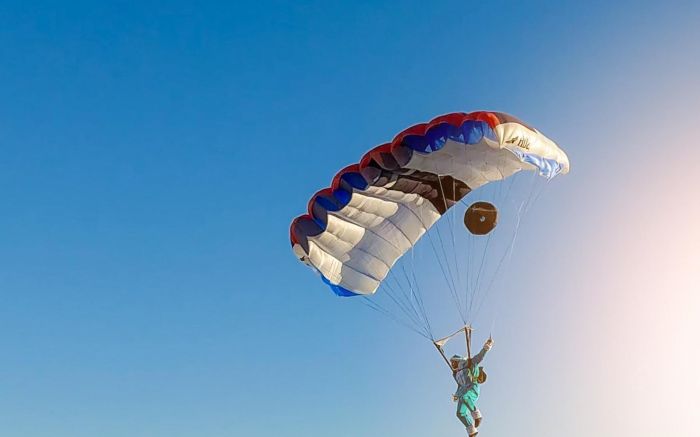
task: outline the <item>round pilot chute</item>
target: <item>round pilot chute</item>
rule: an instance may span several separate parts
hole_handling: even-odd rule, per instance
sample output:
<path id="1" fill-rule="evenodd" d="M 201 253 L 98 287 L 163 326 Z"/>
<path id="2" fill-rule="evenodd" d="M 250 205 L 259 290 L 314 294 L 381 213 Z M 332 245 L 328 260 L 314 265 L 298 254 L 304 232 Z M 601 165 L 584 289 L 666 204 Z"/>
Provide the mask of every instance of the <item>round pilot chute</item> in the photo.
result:
<path id="1" fill-rule="evenodd" d="M 497 225 L 498 211 L 494 205 L 488 202 L 479 201 L 472 204 L 466 211 L 464 215 L 464 223 L 469 232 L 475 235 L 485 235 L 491 232 Z"/>

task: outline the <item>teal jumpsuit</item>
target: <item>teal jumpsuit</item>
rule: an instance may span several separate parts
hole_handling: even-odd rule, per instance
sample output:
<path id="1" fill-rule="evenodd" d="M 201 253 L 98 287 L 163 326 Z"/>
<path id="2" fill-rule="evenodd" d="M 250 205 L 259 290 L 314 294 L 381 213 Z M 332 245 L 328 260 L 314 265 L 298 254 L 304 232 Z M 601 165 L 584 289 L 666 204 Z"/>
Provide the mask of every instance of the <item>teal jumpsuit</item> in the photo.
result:
<path id="1" fill-rule="evenodd" d="M 472 367 L 468 368 L 468 358 L 460 357 L 457 371 L 453 373 L 454 378 L 458 385 L 457 391 L 455 393 L 458 402 L 457 409 L 457 416 L 464 425 L 470 436 L 477 434 L 476 426 L 474 421 L 482 417 L 481 413 L 476 405 L 480 392 L 480 385 L 476 382 L 480 372 L 479 365 L 483 359 L 488 349 L 483 347 L 480 352 L 472 358 Z"/>

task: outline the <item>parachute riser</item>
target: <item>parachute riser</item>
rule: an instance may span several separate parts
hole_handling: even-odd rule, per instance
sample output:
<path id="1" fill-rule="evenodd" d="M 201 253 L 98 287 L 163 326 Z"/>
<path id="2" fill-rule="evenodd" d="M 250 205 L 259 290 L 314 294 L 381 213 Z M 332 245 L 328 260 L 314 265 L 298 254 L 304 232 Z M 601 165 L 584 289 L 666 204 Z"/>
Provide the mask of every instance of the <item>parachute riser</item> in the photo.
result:
<path id="1" fill-rule="evenodd" d="M 452 365 L 451 365 L 442 348 L 437 342 L 433 342 L 434 345 L 437 349 L 441 355 L 443 359 L 450 369 L 452 369 Z"/>
<path id="2" fill-rule="evenodd" d="M 455 332 L 447 336 L 437 340 L 432 341 L 434 345 L 441 355 L 446 364 L 452 369 L 452 366 L 449 359 L 446 356 L 442 346 L 448 342 L 451 338 L 463 331 L 465 335 L 466 346 L 467 350 L 467 356 L 470 362 L 472 358 L 471 353 L 471 335 L 473 330 L 470 325 L 466 325 Z"/>
<path id="3" fill-rule="evenodd" d="M 471 326 L 465 326 L 464 328 L 465 336 L 467 351 L 467 356 L 470 361 L 471 361 L 472 356 L 471 355 L 471 334 L 472 330 Z"/>

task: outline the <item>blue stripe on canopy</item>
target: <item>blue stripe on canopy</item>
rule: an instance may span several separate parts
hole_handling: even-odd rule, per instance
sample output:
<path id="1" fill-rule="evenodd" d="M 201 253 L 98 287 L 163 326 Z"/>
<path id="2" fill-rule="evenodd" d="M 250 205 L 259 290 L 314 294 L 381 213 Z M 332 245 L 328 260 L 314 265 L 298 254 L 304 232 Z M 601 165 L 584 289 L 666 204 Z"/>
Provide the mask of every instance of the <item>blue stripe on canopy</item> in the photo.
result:
<path id="1" fill-rule="evenodd" d="M 551 179 L 560 173 L 562 166 L 560 163 L 553 159 L 544 158 L 538 155 L 524 152 L 517 150 L 512 151 L 524 162 L 531 164 L 538 168 L 541 176 Z"/>
<path id="2" fill-rule="evenodd" d="M 321 274 L 321 278 L 324 283 L 328 285 L 335 294 L 341 297 L 350 297 L 360 295 L 357 293 L 355 293 L 341 286 L 331 283 L 329 279 L 322 275 Z"/>
<path id="3" fill-rule="evenodd" d="M 423 135 L 409 135 L 403 139 L 402 144 L 416 151 L 427 154 L 441 149 L 448 140 L 459 142 L 465 144 L 474 144 L 480 142 L 484 136 L 495 141 L 497 139 L 495 133 L 487 122 L 481 121 L 470 120 L 457 127 L 453 126 L 448 123 L 442 123 L 431 128 Z"/>

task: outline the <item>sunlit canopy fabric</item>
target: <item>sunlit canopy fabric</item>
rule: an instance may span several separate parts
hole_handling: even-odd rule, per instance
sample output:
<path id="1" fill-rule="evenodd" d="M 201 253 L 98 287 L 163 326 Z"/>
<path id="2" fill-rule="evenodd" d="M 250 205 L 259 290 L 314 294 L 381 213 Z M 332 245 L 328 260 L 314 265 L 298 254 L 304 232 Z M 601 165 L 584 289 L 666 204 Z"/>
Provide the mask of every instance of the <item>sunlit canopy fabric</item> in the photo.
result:
<path id="1" fill-rule="evenodd" d="M 396 261 L 416 243 L 447 210 L 471 191 L 488 183 L 504 179 L 520 171 L 535 171 L 547 179 L 569 171 L 569 160 L 557 144 L 538 131 L 512 116 L 503 113 L 479 111 L 470 113 L 453 113 L 441 116 L 429 122 L 413 126 L 398 134 L 392 142 L 378 146 L 366 153 L 357 164 L 350 165 L 337 173 L 330 187 L 319 191 L 309 201 L 307 214 L 297 217 L 291 224 L 290 234 L 293 251 L 300 260 L 317 271 L 336 294 L 346 296 L 374 294 Z"/>

